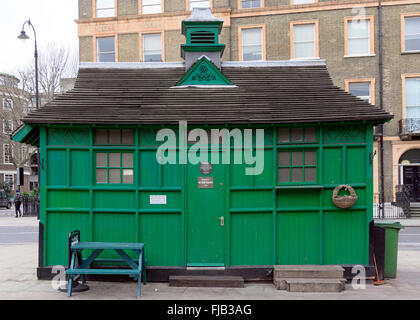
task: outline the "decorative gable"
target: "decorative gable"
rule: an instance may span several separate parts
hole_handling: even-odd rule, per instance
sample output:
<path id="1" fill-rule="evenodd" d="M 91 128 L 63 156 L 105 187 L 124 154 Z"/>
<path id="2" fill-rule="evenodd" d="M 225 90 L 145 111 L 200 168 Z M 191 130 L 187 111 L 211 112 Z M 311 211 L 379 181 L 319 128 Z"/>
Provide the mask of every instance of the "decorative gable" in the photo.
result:
<path id="1" fill-rule="evenodd" d="M 204 56 L 197 60 L 197 61 L 189 70 L 177 85 L 177 86 L 194 85 L 227 85 L 232 86 L 232 84 L 214 64 L 205 56 Z"/>

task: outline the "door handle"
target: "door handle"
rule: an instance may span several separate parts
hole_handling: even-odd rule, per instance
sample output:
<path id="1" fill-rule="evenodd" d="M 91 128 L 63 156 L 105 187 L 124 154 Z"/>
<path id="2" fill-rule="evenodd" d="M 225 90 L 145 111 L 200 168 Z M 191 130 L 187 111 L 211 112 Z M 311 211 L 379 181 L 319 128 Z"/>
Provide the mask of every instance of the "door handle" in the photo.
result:
<path id="1" fill-rule="evenodd" d="M 224 216 L 222 216 L 217 219 L 220 219 L 220 226 L 224 226 Z"/>

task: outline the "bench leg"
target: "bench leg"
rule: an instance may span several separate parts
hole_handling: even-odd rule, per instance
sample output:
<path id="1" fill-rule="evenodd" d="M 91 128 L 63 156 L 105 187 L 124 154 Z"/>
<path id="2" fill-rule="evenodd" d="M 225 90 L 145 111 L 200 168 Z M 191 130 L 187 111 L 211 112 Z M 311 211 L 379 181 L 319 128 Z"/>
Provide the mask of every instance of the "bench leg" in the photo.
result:
<path id="1" fill-rule="evenodd" d="M 139 276 L 138 279 L 138 283 L 137 294 L 137 298 L 140 298 L 141 296 L 141 276 Z"/>
<path id="2" fill-rule="evenodd" d="M 68 287 L 67 296 L 67 297 L 71 297 L 72 291 L 72 276 L 69 275 Z"/>

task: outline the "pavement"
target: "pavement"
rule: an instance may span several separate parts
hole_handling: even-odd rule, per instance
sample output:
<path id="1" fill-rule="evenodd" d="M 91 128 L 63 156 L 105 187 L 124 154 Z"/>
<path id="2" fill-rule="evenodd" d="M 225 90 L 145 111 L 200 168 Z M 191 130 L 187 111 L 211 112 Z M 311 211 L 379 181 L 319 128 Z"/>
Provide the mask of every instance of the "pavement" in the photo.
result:
<path id="1" fill-rule="evenodd" d="M 371 282 L 367 282 L 364 289 L 357 289 L 346 283 L 346 290 L 340 293 L 293 293 L 276 290 L 271 283 L 246 283 L 244 288 L 191 288 L 169 287 L 168 283 L 150 283 L 142 286 L 142 295 L 141 300 L 377 300 L 414 300 L 420 300 L 420 229 L 404 228 L 405 235 L 401 237 L 398 259 L 398 274 L 396 279 L 387 280 L 383 286 L 374 286 Z M 91 290 L 80 293 L 73 293 L 72 298 L 67 298 L 66 294 L 55 290 L 60 281 L 45 281 L 37 280 L 36 273 L 38 257 L 37 236 L 36 232 L 38 225 L 37 219 L 33 217 L 14 218 L 13 211 L 0 210 L 0 300 L 97 300 L 125 300 L 136 299 L 136 292 L 137 284 L 133 282 L 87 282 Z M 403 243 L 418 243 L 419 245 L 409 246 Z"/>

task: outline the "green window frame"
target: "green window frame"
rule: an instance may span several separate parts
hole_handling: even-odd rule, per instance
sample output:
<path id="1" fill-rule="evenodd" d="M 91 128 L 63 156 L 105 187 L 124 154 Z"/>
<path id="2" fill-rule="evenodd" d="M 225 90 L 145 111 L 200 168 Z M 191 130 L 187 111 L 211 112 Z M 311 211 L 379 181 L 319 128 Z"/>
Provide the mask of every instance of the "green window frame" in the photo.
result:
<path id="1" fill-rule="evenodd" d="M 95 152 L 95 180 L 97 185 L 117 184 L 130 185 L 134 184 L 134 152 L 102 151 Z"/>
<path id="2" fill-rule="evenodd" d="M 318 129 L 311 127 L 307 127 L 303 128 L 278 128 L 277 137 L 277 184 L 281 185 L 300 184 L 316 184 L 318 180 L 318 166 L 319 162 L 318 155 L 319 144 Z"/>
<path id="3" fill-rule="evenodd" d="M 119 146 L 117 145 L 133 146 L 135 143 L 134 138 L 134 134 L 135 134 L 133 129 L 103 129 L 99 128 L 95 130 L 95 142 L 94 140 L 95 145 L 112 145 Z"/>

